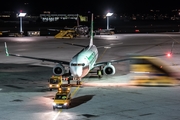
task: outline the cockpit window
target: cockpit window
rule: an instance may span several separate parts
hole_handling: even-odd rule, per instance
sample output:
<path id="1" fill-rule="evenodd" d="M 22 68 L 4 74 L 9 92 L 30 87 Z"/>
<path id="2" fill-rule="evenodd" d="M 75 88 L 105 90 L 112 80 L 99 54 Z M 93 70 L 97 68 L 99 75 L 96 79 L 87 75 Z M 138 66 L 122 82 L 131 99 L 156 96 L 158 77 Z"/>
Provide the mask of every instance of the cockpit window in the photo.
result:
<path id="1" fill-rule="evenodd" d="M 84 66 L 86 64 L 82 63 L 72 63 L 71 66 Z"/>

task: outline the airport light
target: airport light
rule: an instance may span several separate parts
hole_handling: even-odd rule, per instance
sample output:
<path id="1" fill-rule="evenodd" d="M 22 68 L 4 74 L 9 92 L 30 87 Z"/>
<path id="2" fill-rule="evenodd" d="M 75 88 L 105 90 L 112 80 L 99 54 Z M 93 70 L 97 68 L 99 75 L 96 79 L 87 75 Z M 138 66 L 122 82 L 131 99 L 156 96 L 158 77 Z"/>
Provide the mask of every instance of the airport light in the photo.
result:
<path id="1" fill-rule="evenodd" d="M 114 14 L 109 12 L 106 14 L 107 20 L 107 29 L 109 29 L 109 17 L 113 15 Z"/>
<path id="2" fill-rule="evenodd" d="M 167 53 L 167 57 L 171 57 L 173 55 L 171 53 Z"/>
<path id="3" fill-rule="evenodd" d="M 22 17 L 25 17 L 26 13 L 19 13 L 19 15 L 18 15 L 20 19 L 20 30 L 21 36 L 23 34 L 22 27 Z"/>

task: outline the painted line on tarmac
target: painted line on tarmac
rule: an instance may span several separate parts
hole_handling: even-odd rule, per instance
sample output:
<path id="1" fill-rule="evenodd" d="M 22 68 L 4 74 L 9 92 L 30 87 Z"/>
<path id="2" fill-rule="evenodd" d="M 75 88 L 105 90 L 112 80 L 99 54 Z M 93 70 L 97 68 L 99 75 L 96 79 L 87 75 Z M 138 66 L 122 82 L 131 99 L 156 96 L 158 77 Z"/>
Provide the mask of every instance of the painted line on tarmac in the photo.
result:
<path id="1" fill-rule="evenodd" d="M 62 111 L 63 110 L 59 110 L 55 117 L 54 116 L 53 120 L 57 120 L 56 119 Z"/>
<path id="2" fill-rule="evenodd" d="M 73 91 L 71 96 L 73 97 L 75 93 L 76 93 L 79 88 L 79 86 Z"/>

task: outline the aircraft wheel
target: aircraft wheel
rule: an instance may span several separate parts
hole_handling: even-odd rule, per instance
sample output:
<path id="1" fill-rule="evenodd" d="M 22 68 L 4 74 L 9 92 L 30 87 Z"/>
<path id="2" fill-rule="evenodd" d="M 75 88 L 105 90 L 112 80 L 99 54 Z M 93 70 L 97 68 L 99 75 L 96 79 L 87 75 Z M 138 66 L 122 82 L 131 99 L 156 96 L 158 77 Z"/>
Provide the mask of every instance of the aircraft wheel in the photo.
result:
<path id="1" fill-rule="evenodd" d="M 68 80 L 68 84 L 70 84 L 70 80 Z"/>
<path id="2" fill-rule="evenodd" d="M 77 83 L 77 85 L 81 85 L 81 81 L 78 80 Z"/>

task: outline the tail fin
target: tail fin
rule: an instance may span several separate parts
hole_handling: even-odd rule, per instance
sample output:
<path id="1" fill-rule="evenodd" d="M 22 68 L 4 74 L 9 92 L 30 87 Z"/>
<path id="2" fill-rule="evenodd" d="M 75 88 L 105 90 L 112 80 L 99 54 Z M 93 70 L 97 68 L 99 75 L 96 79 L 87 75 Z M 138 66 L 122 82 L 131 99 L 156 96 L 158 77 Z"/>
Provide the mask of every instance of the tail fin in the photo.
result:
<path id="1" fill-rule="evenodd" d="M 91 24 L 90 37 L 90 42 L 89 46 L 92 46 L 93 44 L 93 14 L 92 12 L 91 20 Z"/>

